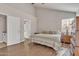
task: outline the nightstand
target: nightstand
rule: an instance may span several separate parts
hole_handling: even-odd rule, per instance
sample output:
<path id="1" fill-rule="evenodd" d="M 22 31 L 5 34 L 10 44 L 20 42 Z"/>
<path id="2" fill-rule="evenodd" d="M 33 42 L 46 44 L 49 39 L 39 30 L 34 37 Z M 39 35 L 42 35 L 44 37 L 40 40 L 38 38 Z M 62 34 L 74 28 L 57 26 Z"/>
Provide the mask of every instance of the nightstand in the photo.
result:
<path id="1" fill-rule="evenodd" d="M 70 43 L 71 39 L 71 36 L 69 35 L 64 35 L 62 42 L 63 43 L 70 44 L 71 42 Z"/>

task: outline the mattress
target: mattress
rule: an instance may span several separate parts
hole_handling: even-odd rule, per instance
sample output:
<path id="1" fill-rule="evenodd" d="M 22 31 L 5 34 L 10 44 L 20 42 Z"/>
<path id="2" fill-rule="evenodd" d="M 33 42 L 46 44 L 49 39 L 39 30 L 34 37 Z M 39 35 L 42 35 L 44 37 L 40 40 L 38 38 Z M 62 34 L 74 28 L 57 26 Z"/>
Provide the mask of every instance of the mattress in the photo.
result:
<path id="1" fill-rule="evenodd" d="M 37 38 L 44 39 L 48 41 L 52 41 L 52 40 L 57 42 L 58 41 L 59 43 L 61 35 L 59 34 L 36 34 L 31 37 L 37 39 Z"/>

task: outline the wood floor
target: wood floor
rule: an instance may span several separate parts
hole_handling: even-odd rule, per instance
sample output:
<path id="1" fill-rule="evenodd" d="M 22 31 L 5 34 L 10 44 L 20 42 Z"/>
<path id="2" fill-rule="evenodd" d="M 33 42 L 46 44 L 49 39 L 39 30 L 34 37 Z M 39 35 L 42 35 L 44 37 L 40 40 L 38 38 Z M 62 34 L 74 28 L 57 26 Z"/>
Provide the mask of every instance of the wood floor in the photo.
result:
<path id="1" fill-rule="evenodd" d="M 56 55 L 56 51 L 53 49 L 49 47 L 43 46 L 44 45 L 34 44 L 29 41 L 29 40 L 25 40 L 27 41 L 14 45 L 3 48 L 0 48 L 0 56 L 52 56 Z"/>
<path id="2" fill-rule="evenodd" d="M 0 48 L 6 47 L 6 43 L 2 42 L 0 42 Z"/>

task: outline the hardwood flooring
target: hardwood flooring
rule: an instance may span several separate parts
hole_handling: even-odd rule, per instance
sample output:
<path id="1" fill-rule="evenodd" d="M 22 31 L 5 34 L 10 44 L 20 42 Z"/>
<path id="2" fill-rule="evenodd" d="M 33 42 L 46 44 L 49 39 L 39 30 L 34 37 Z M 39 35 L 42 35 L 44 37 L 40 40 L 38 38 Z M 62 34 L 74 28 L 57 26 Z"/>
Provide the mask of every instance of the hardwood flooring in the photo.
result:
<path id="1" fill-rule="evenodd" d="M 18 44 L 6 47 L 2 48 L 0 48 L 0 56 L 52 56 L 56 55 L 56 53 L 54 49 L 49 47 L 37 44 L 34 44 L 32 43 L 28 40 L 26 40 L 26 41 Z"/>
<path id="2" fill-rule="evenodd" d="M 0 48 L 6 47 L 6 43 L 2 42 L 1 44 L 0 42 Z"/>

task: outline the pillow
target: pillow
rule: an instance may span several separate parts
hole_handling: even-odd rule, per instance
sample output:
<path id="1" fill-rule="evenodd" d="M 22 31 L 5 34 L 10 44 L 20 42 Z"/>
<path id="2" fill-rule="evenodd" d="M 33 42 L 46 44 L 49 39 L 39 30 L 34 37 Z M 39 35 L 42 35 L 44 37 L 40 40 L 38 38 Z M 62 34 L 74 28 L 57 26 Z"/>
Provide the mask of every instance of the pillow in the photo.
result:
<path id="1" fill-rule="evenodd" d="M 48 31 L 43 31 L 40 33 L 44 34 L 48 34 Z"/>
<path id="2" fill-rule="evenodd" d="M 58 34 L 58 32 L 57 31 L 53 31 L 53 34 Z"/>
<path id="3" fill-rule="evenodd" d="M 53 34 L 53 31 L 49 31 L 49 34 Z"/>
<path id="4" fill-rule="evenodd" d="M 36 34 L 40 34 L 37 32 L 33 33 Z"/>

